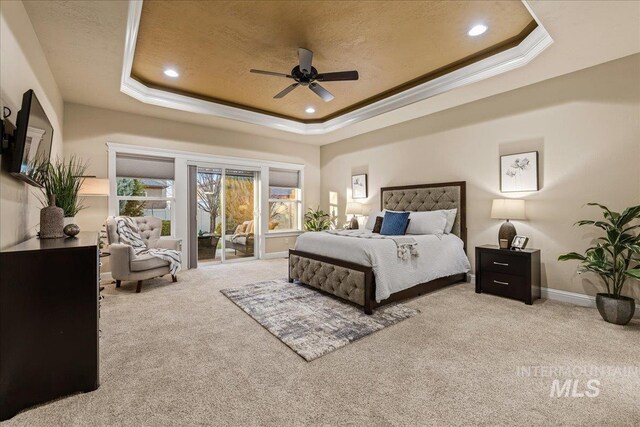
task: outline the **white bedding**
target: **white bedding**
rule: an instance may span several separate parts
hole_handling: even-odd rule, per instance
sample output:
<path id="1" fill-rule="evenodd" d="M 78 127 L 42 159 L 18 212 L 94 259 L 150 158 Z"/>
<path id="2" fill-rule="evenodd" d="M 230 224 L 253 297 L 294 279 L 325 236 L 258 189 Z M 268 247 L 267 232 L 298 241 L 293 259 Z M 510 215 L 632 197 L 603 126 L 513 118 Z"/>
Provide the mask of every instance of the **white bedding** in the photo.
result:
<path id="1" fill-rule="evenodd" d="M 366 239 L 341 236 L 323 232 L 309 232 L 299 235 L 294 249 L 372 267 L 374 272 L 376 284 L 376 301 L 379 302 L 387 298 L 392 294 L 411 287 L 415 285 L 451 275 L 468 272 L 470 268 L 469 261 L 464 251 L 462 240 L 453 234 L 437 235 L 411 235 L 418 243 L 419 256 L 406 260 L 398 258 L 396 245 L 393 240 L 383 239 Z"/>

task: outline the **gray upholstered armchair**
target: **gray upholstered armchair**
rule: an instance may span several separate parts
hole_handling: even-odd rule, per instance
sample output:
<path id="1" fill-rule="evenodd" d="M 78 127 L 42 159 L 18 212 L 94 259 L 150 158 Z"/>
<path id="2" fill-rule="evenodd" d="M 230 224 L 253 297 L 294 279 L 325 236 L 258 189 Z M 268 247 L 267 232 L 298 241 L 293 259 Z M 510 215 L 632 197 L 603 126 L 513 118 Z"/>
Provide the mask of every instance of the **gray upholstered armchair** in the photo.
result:
<path id="1" fill-rule="evenodd" d="M 122 281 L 138 281 L 136 291 L 138 294 L 141 290 L 142 281 L 156 277 L 163 276 L 170 273 L 169 262 L 150 255 L 136 255 L 131 246 L 120 243 L 115 218 L 109 217 L 106 223 L 108 241 L 109 245 L 111 272 L 113 278 L 116 282 L 116 287 L 120 287 Z M 181 240 L 175 239 L 160 239 L 162 224 L 162 219 L 149 216 L 133 218 L 137 225 L 143 241 L 148 248 L 160 248 L 181 251 Z M 173 282 L 177 281 L 176 276 L 172 276 Z"/>

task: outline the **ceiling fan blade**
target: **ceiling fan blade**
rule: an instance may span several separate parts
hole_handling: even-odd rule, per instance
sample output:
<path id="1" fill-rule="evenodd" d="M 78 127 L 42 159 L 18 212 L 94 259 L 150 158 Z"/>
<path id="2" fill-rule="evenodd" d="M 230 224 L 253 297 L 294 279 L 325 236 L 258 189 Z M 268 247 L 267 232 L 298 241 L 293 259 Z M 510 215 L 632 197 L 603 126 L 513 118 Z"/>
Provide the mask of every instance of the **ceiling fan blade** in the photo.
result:
<path id="1" fill-rule="evenodd" d="M 292 78 L 292 76 L 284 73 L 280 73 L 276 72 L 268 71 L 261 70 L 251 69 L 250 72 L 253 73 L 268 75 L 281 77 Z"/>
<path id="2" fill-rule="evenodd" d="M 320 81 L 337 81 L 358 80 L 359 76 L 358 72 L 354 70 L 355 71 L 346 71 L 326 73 L 318 74 L 315 80 Z"/>
<path id="3" fill-rule="evenodd" d="M 299 61 L 299 65 L 300 71 L 304 74 L 310 74 L 312 66 L 313 52 L 307 49 L 303 48 L 298 48 Z"/>
<path id="4" fill-rule="evenodd" d="M 274 96 L 275 99 L 279 99 L 284 97 L 285 96 L 298 86 L 300 85 L 297 82 L 293 84 L 289 86 L 288 86 L 283 90 Z"/>
<path id="5" fill-rule="evenodd" d="M 326 102 L 328 102 L 335 98 L 334 97 L 330 92 L 320 85 L 314 82 L 314 83 L 309 84 L 309 89 L 310 89 L 319 96 Z"/>

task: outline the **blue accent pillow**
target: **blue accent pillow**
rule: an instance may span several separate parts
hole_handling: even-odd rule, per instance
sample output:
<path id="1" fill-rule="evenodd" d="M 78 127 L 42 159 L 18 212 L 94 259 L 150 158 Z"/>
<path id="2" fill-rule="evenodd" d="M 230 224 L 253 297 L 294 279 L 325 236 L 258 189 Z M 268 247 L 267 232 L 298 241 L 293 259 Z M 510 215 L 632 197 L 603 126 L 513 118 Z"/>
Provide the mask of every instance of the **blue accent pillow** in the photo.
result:
<path id="1" fill-rule="evenodd" d="M 380 234 L 383 235 L 404 235 L 407 227 L 407 223 L 409 218 L 410 212 L 401 212 L 385 211 L 384 218 L 381 229 Z"/>

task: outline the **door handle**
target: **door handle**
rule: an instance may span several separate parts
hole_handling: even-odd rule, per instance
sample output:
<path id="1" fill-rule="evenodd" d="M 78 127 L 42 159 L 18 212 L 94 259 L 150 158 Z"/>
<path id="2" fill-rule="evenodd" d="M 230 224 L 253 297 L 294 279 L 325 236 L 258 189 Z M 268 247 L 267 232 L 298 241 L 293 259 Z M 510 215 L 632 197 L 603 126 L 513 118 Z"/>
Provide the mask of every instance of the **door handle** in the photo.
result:
<path id="1" fill-rule="evenodd" d="M 493 280 L 494 283 L 502 285 L 509 285 L 509 283 L 508 282 L 504 282 L 496 280 Z"/>
<path id="2" fill-rule="evenodd" d="M 493 264 L 498 265 L 505 266 L 509 266 L 509 264 L 508 263 L 496 262 L 494 260 Z"/>

